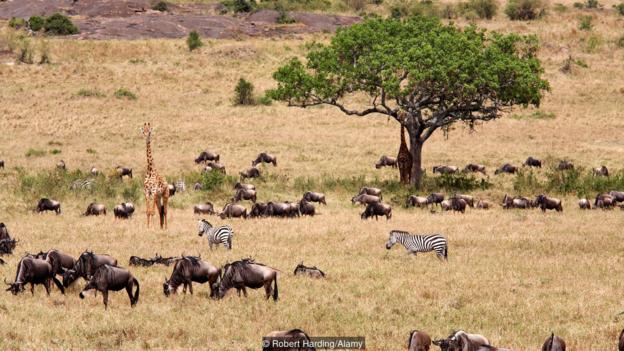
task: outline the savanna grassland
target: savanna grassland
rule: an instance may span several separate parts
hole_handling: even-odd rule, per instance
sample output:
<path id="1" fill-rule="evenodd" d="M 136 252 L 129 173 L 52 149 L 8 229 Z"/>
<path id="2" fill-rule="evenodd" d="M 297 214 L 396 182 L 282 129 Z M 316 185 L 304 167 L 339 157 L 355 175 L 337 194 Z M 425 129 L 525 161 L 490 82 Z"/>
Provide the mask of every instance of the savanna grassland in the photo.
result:
<path id="1" fill-rule="evenodd" d="M 12 282 L 21 253 L 58 248 L 77 257 L 85 249 L 113 255 L 125 266 L 130 256 L 197 254 L 216 265 L 250 256 L 282 271 L 278 280 L 280 301 L 265 302 L 262 291 L 251 291 L 247 300 L 232 293 L 220 301 L 209 300 L 209 286 L 195 285 L 195 295 L 164 297 L 161 286 L 170 267 L 129 268 L 142 284 L 139 304 L 132 310 L 124 292 L 112 293 L 108 311 L 104 310 L 100 296 L 78 299 L 82 281 L 62 296 L 55 287 L 50 298 L 37 286 L 35 295 L 0 293 L 0 349 L 160 349 L 259 350 L 261 336 L 272 330 L 300 327 L 312 335 L 364 335 L 369 350 L 404 350 L 409 330 L 422 329 L 439 338 L 458 328 L 485 334 L 495 345 L 520 350 L 537 350 L 551 330 L 565 339 L 570 350 L 613 350 L 623 322 L 624 267 L 621 211 L 580 211 L 576 205 L 577 193 L 551 194 L 564 200 L 564 213 L 493 209 L 489 211 L 468 210 L 464 215 L 401 208 L 403 190 L 384 188 L 395 208 L 392 220 L 361 221 L 361 209 L 349 203 L 353 190 L 368 183 L 390 187 L 398 176 L 397 171 L 372 167 L 380 155 L 397 153 L 399 126 L 383 118 L 350 118 L 327 106 L 296 110 L 280 103 L 235 108 L 231 102 L 234 87 L 241 76 L 254 83 L 256 96 L 273 87 L 272 72 L 290 57 L 304 55 L 307 43 L 329 41 L 329 34 L 262 39 L 204 40 L 205 46 L 190 54 L 183 40 L 89 41 L 59 39 L 33 40 L 33 45 L 48 45 L 52 64 L 42 65 L 13 64 L 14 58 L 4 54 L 0 68 L 0 157 L 7 165 L 0 173 L 0 220 L 20 242 L 14 256 L 4 256 L 0 276 Z M 516 194 L 513 176 L 493 176 L 493 169 L 508 161 L 519 165 L 529 154 L 547 160 L 548 166 L 565 157 L 586 168 L 607 165 L 612 171 L 624 168 L 624 142 L 621 137 L 624 90 L 624 50 L 618 46 L 624 21 L 606 2 L 604 10 L 577 10 L 568 1 L 566 12 L 549 11 L 547 16 L 534 22 L 511 22 L 500 12 L 492 21 L 476 21 L 479 26 L 498 31 L 537 34 L 542 45 L 539 54 L 552 87 L 538 110 L 517 109 L 472 131 L 458 124 L 446 137 L 439 132 L 424 147 L 424 165 L 482 163 L 488 166 L 490 187 L 469 192 L 498 204 L 504 193 Z M 138 128 L 148 121 L 156 127 L 153 144 L 156 168 L 171 180 L 192 179 L 200 168 L 192 161 L 206 147 L 220 154 L 229 175 L 236 176 L 262 150 L 278 156 L 278 167 L 261 167 L 265 176 L 255 182 L 260 200 L 297 200 L 305 190 L 325 191 L 329 205 L 317 207 L 318 216 L 293 220 L 273 219 L 227 220 L 208 218 L 214 224 L 230 224 L 236 232 L 232 250 L 209 250 L 206 240 L 197 236 L 192 204 L 211 200 L 220 209 L 230 193 L 228 181 L 209 192 L 187 191 L 172 198 L 169 230 L 146 229 L 140 181 L 146 165 L 144 140 Z M 123 191 L 70 192 L 68 188 L 41 191 L 32 180 L 53 169 L 62 158 L 71 172 L 96 166 L 108 174 L 117 164 L 133 167 L 137 179 L 114 185 Z M 449 239 L 449 263 L 441 263 L 431 254 L 407 256 L 401 246 L 388 251 L 384 247 L 390 229 L 443 234 Z M 64 203 L 62 215 L 32 213 L 37 198 L 51 195 Z M 318 281 L 292 276 L 293 268 L 301 261 L 322 268 L 329 277 Z M 114 221 L 111 206 L 126 199 L 133 200 L 139 207 L 131 221 Z M 109 216 L 96 218 L 80 216 L 91 200 L 108 204 Z M 578 30 L 581 14 L 595 17 L 591 31 Z M 12 35 L 3 28 L 0 50 L 9 47 Z M 570 54 L 574 60 L 571 73 L 560 72 Z M 136 95 L 136 99 L 114 95 L 121 87 Z M 537 195 L 537 190 L 522 189 L 522 195 Z M 536 171 L 540 180 L 549 170 Z"/>

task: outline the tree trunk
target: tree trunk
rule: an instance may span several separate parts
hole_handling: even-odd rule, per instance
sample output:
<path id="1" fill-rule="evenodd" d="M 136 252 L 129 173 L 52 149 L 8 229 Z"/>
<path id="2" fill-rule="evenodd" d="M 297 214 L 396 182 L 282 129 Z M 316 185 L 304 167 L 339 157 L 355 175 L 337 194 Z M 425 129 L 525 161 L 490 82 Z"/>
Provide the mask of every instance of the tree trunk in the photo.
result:
<path id="1" fill-rule="evenodd" d="M 422 158 L 422 148 L 424 142 L 420 140 L 420 135 L 412 128 L 408 128 L 408 132 L 410 141 L 410 152 L 412 157 L 411 176 L 411 185 L 415 187 L 420 188 L 422 180 L 423 173 L 421 168 Z"/>

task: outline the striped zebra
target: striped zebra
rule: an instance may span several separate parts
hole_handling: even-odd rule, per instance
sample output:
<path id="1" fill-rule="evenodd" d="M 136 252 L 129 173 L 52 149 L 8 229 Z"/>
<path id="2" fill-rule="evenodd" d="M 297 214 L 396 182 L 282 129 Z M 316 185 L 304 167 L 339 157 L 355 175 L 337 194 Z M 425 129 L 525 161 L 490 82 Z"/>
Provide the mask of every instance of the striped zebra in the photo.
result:
<path id="1" fill-rule="evenodd" d="M 226 225 L 218 227 L 213 227 L 206 219 L 202 219 L 198 221 L 198 232 L 199 236 L 203 236 L 204 234 L 207 236 L 210 248 L 212 249 L 213 244 L 218 246 L 219 243 L 221 243 L 228 249 L 232 249 L 232 240 L 234 233 L 231 227 Z"/>
<path id="2" fill-rule="evenodd" d="M 89 179 L 81 180 L 83 179 L 78 179 L 71 183 L 70 189 L 73 190 L 91 189 L 94 183 L 94 179 Z"/>
<path id="3" fill-rule="evenodd" d="M 184 192 L 186 190 L 186 186 L 185 181 L 180 179 L 181 180 L 176 181 L 175 183 L 175 187 L 178 192 Z"/>
<path id="4" fill-rule="evenodd" d="M 447 240 L 442 236 L 438 234 L 428 235 L 413 235 L 408 232 L 396 230 L 392 230 L 389 234 L 389 238 L 386 247 L 389 251 L 394 244 L 399 243 L 403 245 L 407 249 L 408 253 L 416 255 L 419 252 L 424 252 L 435 251 L 437 256 L 441 260 L 447 260 L 448 252 L 448 247 Z"/>

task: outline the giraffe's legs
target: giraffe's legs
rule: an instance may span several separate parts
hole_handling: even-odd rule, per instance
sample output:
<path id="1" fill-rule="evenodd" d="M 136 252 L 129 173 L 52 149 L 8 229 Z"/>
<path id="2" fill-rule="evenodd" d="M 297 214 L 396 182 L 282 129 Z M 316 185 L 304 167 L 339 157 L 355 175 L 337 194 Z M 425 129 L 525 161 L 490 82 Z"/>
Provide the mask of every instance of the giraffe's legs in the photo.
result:
<path id="1" fill-rule="evenodd" d="M 167 229 L 167 221 L 168 203 L 168 198 L 169 198 L 168 194 L 164 194 L 162 200 L 162 208 L 164 220 L 164 229 Z"/>
<path id="2" fill-rule="evenodd" d="M 149 229 L 150 225 L 151 219 L 154 215 L 154 207 L 156 204 L 157 199 L 153 196 L 146 196 L 146 204 L 147 222 L 147 226 Z"/>
<path id="3" fill-rule="evenodd" d="M 152 208 L 152 216 L 154 216 L 156 212 L 160 213 L 159 202 L 159 196 L 155 196 L 153 197 Z M 154 208 L 156 208 L 156 211 L 154 211 Z M 162 228 L 162 225 L 161 226 Z"/>

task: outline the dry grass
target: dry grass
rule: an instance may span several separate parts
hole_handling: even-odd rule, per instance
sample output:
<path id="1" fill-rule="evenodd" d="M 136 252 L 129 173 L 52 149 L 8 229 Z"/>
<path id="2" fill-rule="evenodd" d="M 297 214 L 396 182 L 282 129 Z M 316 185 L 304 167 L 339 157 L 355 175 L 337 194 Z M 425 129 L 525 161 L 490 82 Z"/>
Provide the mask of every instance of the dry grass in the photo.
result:
<path id="1" fill-rule="evenodd" d="M 326 36 L 234 41 L 208 41 L 198 52 L 188 53 L 183 40 L 117 41 L 49 40 L 52 65 L 0 65 L 0 131 L 0 158 L 5 159 L 8 169 L 0 172 L 0 218 L 20 241 L 18 252 L 58 248 L 77 256 L 85 248 L 112 254 L 125 264 L 130 256 L 197 254 L 217 265 L 249 255 L 281 270 L 279 303 L 265 302 L 259 290 L 242 300 L 234 294 L 221 301 L 208 300 L 208 286 L 196 286 L 196 296 L 164 298 L 161 281 L 170 270 L 160 267 L 131 269 L 141 282 L 141 299 L 136 309 L 131 310 L 125 293 L 113 293 L 110 311 L 104 312 L 100 296 L 79 300 L 77 286 L 62 297 L 55 289 L 48 299 L 40 286 L 34 296 L 0 294 L 0 349 L 50 348 L 55 349 L 171 349 L 258 350 L 261 336 L 271 330 L 300 327 L 314 335 L 366 335 L 369 350 L 402 350 L 409 330 L 419 327 L 438 337 L 457 327 L 482 333 L 497 345 L 534 351 L 551 331 L 564 337 L 572 350 L 611 350 L 622 324 L 616 315 L 624 309 L 620 300 L 623 269 L 619 231 L 621 212 L 577 211 L 574 198 L 567 198 L 564 214 L 494 210 L 487 212 L 468 211 L 465 215 L 433 214 L 426 211 L 396 209 L 392 221 L 362 222 L 357 209 L 350 206 L 346 192 L 328 193 L 329 206 L 317 208 L 321 214 L 313 219 L 228 221 L 236 231 L 233 251 L 209 250 L 206 242 L 195 234 L 195 220 L 188 205 L 195 195 L 180 195 L 168 231 L 146 230 L 141 202 L 135 219 L 125 222 L 78 216 L 88 202 L 67 200 L 62 216 L 32 214 L 14 190 L 17 166 L 30 170 L 50 169 L 62 157 L 70 168 L 88 169 L 92 164 L 106 171 L 121 163 L 142 170 L 145 164 L 144 144 L 138 128 L 147 120 L 157 127 L 154 143 L 157 169 L 172 176 L 197 168 L 191 160 L 205 147 L 220 153 L 231 175 L 248 166 L 257 153 L 264 150 L 277 154 L 279 167 L 266 169 L 290 185 L 297 176 L 396 177 L 392 170 L 375 171 L 373 164 L 379 155 L 396 153 L 399 128 L 383 118 L 351 119 L 330 108 L 292 109 L 279 105 L 234 108 L 230 102 L 236 82 L 242 76 L 253 82 L 258 93 L 272 87 L 271 72 L 289 56 L 302 54 L 305 41 L 326 41 Z M 620 133 L 623 83 L 622 51 L 614 43 L 623 20 L 610 11 L 597 12 L 593 33 L 604 38 L 602 46 L 591 53 L 583 51 L 586 34 L 577 30 L 578 11 L 572 9 L 533 23 L 510 23 L 502 18 L 478 23 L 491 29 L 538 34 L 543 44 L 540 54 L 553 88 L 540 108 L 555 119 L 503 119 L 479 127 L 474 134 L 458 125 L 448 140 L 437 134 L 425 147 L 425 166 L 481 162 L 492 168 L 508 161 L 519 164 L 530 154 L 542 158 L 568 157 L 583 165 L 621 168 L 624 146 Z M 450 241 L 449 263 L 439 263 L 431 254 L 408 258 L 400 247 L 388 252 L 383 248 L 389 229 L 444 233 Z M 313 281 L 292 277 L 293 267 L 302 260 L 328 272 L 327 281 Z M 476 194 L 495 200 L 512 186 L 507 176 L 494 179 L 494 189 Z M 588 62 L 589 68 L 574 67 L 570 76 L 558 71 L 568 54 Z M 18 257 L 9 257 L 0 274 L 12 281 Z M 266 194 L 259 183 L 260 198 L 298 198 L 299 194 L 276 191 Z M 25 158 L 28 149 L 59 150 L 62 154 Z M 114 92 L 123 86 L 138 96 L 136 101 L 114 98 Z M 101 92 L 105 97 L 77 97 L 81 88 Z M 533 111 L 515 110 L 513 114 L 529 114 Z"/>

